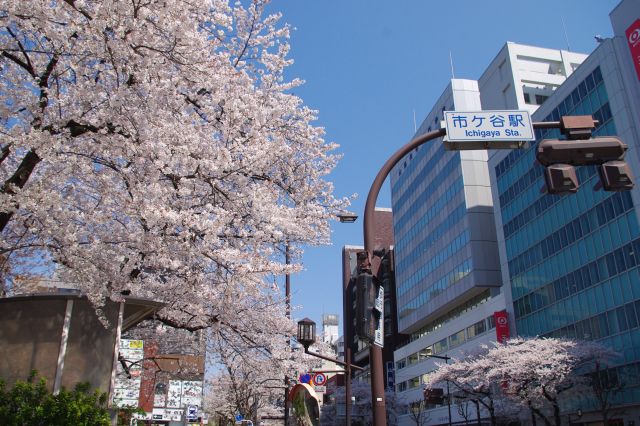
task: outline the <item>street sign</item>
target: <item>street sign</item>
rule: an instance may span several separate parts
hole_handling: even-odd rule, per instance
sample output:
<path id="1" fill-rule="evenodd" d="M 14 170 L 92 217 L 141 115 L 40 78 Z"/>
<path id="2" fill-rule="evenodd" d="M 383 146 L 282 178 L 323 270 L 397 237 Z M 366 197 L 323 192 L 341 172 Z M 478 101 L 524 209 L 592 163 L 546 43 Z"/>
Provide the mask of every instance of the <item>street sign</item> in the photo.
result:
<path id="1" fill-rule="evenodd" d="M 374 340 L 374 344 L 381 347 L 384 347 L 384 288 L 381 284 L 378 289 L 378 294 L 376 298 L 375 305 L 376 309 L 380 312 L 378 323 L 376 327 Z"/>
<path id="2" fill-rule="evenodd" d="M 311 375 L 308 373 L 304 373 L 299 375 L 299 382 L 302 383 L 310 383 L 312 379 Z"/>
<path id="3" fill-rule="evenodd" d="M 444 139 L 445 148 L 451 150 L 505 149 L 521 148 L 526 146 L 526 142 L 535 140 L 532 122 L 528 110 L 494 110 L 490 111 L 444 111 L 445 126 L 447 133 Z"/>
<path id="4" fill-rule="evenodd" d="M 198 407 L 196 406 L 188 406 L 187 413 L 187 418 L 190 419 L 195 419 L 197 416 L 198 411 Z"/>
<path id="5" fill-rule="evenodd" d="M 313 381 L 316 386 L 321 386 L 325 385 L 327 379 L 325 374 L 321 373 L 316 373 L 314 376 Z"/>

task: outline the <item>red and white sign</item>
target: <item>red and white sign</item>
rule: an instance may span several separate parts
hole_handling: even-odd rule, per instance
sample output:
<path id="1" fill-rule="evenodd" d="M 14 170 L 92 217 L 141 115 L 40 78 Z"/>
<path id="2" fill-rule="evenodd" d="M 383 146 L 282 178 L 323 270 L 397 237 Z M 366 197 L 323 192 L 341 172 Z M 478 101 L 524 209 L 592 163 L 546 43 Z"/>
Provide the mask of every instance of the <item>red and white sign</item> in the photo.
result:
<path id="1" fill-rule="evenodd" d="M 640 80 L 640 19 L 636 19 L 636 20 L 625 32 L 627 39 L 630 51 L 635 68 L 638 79 Z"/>
<path id="2" fill-rule="evenodd" d="M 500 311 L 498 312 L 494 312 L 494 317 L 496 329 L 496 338 L 497 342 L 501 343 L 505 343 L 510 337 L 508 321 L 508 316 L 506 311 Z"/>
<path id="3" fill-rule="evenodd" d="M 326 383 L 326 379 L 327 381 L 326 375 L 322 373 L 316 373 L 313 378 L 313 383 L 314 381 L 315 386 L 324 386 Z"/>

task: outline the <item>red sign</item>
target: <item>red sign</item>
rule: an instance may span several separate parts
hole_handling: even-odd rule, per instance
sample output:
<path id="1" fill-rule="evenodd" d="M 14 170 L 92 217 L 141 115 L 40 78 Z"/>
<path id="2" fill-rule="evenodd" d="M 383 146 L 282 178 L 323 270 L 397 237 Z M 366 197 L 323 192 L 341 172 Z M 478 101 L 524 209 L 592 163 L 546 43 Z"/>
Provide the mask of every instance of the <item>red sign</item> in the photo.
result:
<path id="1" fill-rule="evenodd" d="M 505 343 L 510 337 L 508 321 L 508 316 L 506 311 L 500 311 L 498 312 L 494 312 L 494 317 L 496 329 L 496 338 L 497 342 L 501 343 Z"/>
<path id="2" fill-rule="evenodd" d="M 326 383 L 327 378 L 325 377 L 327 376 L 322 373 L 316 373 L 313 378 L 313 381 L 316 386 L 324 386 Z"/>
<path id="3" fill-rule="evenodd" d="M 640 19 L 637 19 L 625 32 L 627 39 L 630 51 L 637 75 L 640 81 Z"/>

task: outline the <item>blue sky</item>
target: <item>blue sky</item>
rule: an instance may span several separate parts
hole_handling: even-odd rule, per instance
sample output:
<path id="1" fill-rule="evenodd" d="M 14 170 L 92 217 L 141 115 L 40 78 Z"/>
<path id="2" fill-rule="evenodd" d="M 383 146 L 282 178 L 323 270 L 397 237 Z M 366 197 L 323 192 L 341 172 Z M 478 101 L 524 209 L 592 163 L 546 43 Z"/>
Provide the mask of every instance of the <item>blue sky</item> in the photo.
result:
<path id="1" fill-rule="evenodd" d="M 355 224 L 333 224 L 332 246 L 306 248 L 302 261 L 306 270 L 291 277 L 292 301 L 294 318 L 308 317 L 317 322 L 319 331 L 322 313 L 338 313 L 342 319 L 341 249 L 345 245 L 362 245 L 362 216 L 365 200 L 373 179 L 387 158 L 412 138 L 414 131 L 414 112 L 418 127 L 452 77 L 451 56 L 455 78 L 477 79 L 507 41 L 530 45 L 589 53 L 597 46 L 594 35 L 610 37 L 612 32 L 608 14 L 620 0 L 488 0 L 484 1 L 464 0 L 435 1 L 431 0 L 274 0 L 269 9 L 282 12 L 283 20 L 295 28 L 291 37 L 291 58 L 296 62 L 289 69 L 289 78 L 298 77 L 307 82 L 295 91 L 310 107 L 319 110 L 318 125 L 325 128 L 327 141 L 338 143 L 344 159 L 328 178 L 334 182 L 336 196 L 359 195 L 350 209 L 361 216 Z M 380 193 L 378 207 L 391 207 L 388 182 Z"/>

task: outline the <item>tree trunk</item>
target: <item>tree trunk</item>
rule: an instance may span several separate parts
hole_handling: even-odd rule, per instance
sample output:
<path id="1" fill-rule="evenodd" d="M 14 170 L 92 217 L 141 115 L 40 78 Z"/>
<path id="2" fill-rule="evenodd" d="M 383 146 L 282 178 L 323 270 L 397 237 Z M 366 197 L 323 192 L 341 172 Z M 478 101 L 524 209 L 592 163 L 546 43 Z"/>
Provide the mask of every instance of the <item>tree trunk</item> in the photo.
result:
<path id="1" fill-rule="evenodd" d="M 25 156 L 15 173 L 7 180 L 5 182 L 1 190 L 2 193 L 9 194 L 15 194 L 13 187 L 23 188 L 36 166 L 41 160 L 39 156 L 31 149 Z M 13 215 L 13 212 L 0 212 L 0 233 L 4 230 L 9 221 Z"/>

